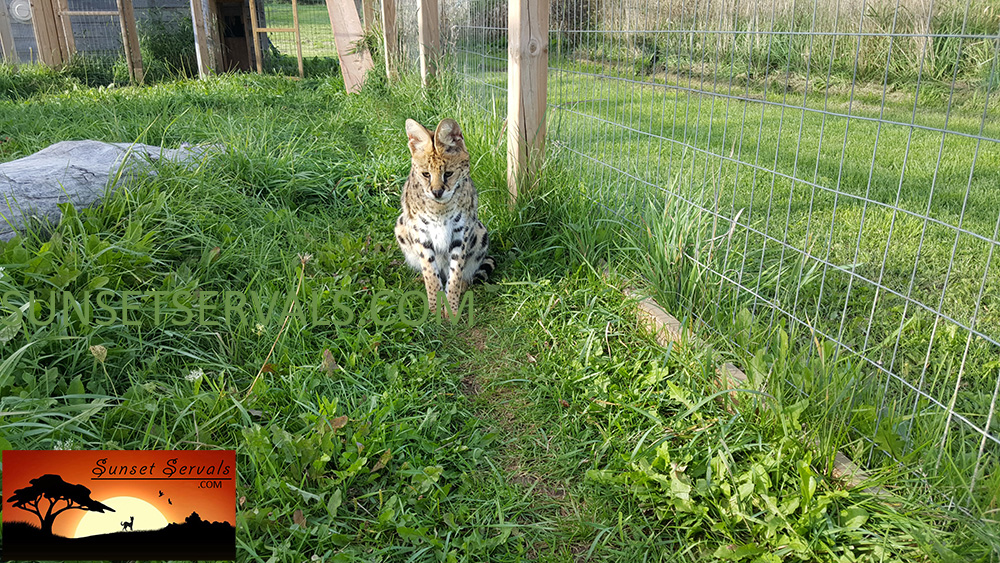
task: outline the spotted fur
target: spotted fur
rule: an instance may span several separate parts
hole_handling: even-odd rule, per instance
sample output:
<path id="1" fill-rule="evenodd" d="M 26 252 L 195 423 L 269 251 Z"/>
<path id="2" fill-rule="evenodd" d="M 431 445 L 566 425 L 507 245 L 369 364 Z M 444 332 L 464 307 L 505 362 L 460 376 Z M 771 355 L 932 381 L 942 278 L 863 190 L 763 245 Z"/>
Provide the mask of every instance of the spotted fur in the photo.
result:
<path id="1" fill-rule="evenodd" d="M 430 304 L 435 304 L 438 291 L 445 290 L 450 309 L 457 314 L 462 294 L 471 283 L 486 280 L 495 267 L 494 260 L 488 255 L 489 239 L 487 229 L 477 216 L 478 196 L 470 176 L 469 156 L 459 124 L 451 118 L 441 121 L 433 133 L 412 119 L 407 119 L 406 130 L 411 157 L 411 172 L 402 190 L 401 201 L 402 211 L 396 222 L 395 235 L 408 264 L 422 275 Z"/>

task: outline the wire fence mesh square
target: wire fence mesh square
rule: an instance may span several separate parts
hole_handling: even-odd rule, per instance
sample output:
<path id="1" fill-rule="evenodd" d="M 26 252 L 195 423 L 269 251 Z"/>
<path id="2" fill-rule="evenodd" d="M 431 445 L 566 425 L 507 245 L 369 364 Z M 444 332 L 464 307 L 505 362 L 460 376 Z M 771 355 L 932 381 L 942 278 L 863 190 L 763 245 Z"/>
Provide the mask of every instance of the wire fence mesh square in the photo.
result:
<path id="1" fill-rule="evenodd" d="M 1000 377 L 1000 192 L 1000 7 L 986 0 L 788 1 L 711 2 L 706 0 L 550 0 L 548 115 L 549 154 L 567 161 L 581 176 L 580 186 L 598 210 L 611 210 L 634 229 L 640 212 L 669 200 L 708 219 L 712 252 L 689 255 L 718 283 L 717 302 L 736 302 L 769 326 L 797 326 L 805 341 L 832 342 L 840 353 L 860 358 L 866 377 L 856 382 L 851 424 L 856 438 L 866 444 L 862 461 L 897 460 L 938 484 L 933 490 L 962 505 L 995 506 L 1000 480 L 1000 423 L 997 406 Z M 444 0 L 443 9 L 452 30 L 447 50 L 465 97 L 487 112 L 506 113 L 507 3 L 501 0 Z"/>

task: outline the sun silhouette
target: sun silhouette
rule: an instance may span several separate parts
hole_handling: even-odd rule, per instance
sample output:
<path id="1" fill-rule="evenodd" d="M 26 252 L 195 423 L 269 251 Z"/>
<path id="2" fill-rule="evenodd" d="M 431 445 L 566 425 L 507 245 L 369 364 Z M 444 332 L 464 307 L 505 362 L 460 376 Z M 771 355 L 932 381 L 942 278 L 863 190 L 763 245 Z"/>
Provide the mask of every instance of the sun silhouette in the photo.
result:
<path id="1" fill-rule="evenodd" d="M 87 512 L 81 519 L 74 533 L 75 538 L 117 532 L 123 530 L 122 522 L 129 522 L 131 530 L 157 530 L 167 526 L 169 522 L 155 506 L 144 500 L 135 497 L 125 496 L 118 496 L 101 501 L 114 509 L 114 513 L 105 513 Z"/>

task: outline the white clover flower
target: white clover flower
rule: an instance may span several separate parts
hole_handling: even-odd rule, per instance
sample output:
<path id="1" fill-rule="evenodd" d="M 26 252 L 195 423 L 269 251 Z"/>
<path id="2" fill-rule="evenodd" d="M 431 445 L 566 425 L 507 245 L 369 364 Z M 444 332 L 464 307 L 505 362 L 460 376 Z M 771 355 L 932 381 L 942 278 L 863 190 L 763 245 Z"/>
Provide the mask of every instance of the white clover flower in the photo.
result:
<path id="1" fill-rule="evenodd" d="M 185 378 L 188 381 L 193 382 L 197 381 L 203 377 L 205 372 L 200 368 L 196 368 L 189 373 Z"/>

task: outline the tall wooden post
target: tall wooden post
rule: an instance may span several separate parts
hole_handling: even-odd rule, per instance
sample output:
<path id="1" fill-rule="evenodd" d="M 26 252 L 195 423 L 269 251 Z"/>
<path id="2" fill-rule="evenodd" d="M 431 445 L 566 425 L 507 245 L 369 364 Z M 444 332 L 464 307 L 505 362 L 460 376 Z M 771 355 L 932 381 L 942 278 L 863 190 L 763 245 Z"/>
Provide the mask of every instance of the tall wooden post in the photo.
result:
<path id="1" fill-rule="evenodd" d="M 192 23 L 194 31 L 197 63 L 200 77 L 205 78 L 212 74 L 215 63 L 211 53 L 209 35 L 205 24 L 206 16 L 202 0 L 191 0 L 192 19 Z"/>
<path id="2" fill-rule="evenodd" d="M 508 58 L 508 109 L 507 122 L 508 140 L 507 163 L 508 187 L 513 205 L 519 192 L 528 189 L 537 183 L 539 170 L 544 156 L 544 149 L 548 56 L 548 29 L 549 9 L 548 2 L 537 0 L 510 0 L 508 16 L 509 37 Z"/>
<path id="3" fill-rule="evenodd" d="M 386 76 L 391 79 L 395 76 L 395 67 L 399 58 L 399 50 L 398 33 L 396 23 L 396 0 L 382 0 L 381 6 L 381 10 L 383 30 L 383 49 L 385 57 Z"/>
<path id="4" fill-rule="evenodd" d="M 258 74 L 263 74 L 263 68 L 262 51 L 259 33 L 259 27 L 257 6 L 255 0 L 249 0 L 249 4 L 251 13 L 251 32 L 253 37 L 253 41 L 257 70 Z"/>
<path id="5" fill-rule="evenodd" d="M 374 24 L 374 17 L 373 0 L 362 0 L 362 8 L 364 23 L 363 21 L 364 28 L 366 32 L 371 30 Z"/>
<path id="6" fill-rule="evenodd" d="M 14 43 L 11 22 L 7 6 L 7 2 L 0 0 L 0 48 L 3 52 L 3 60 L 16 68 L 18 61 L 18 57 L 16 51 L 16 47 Z"/>
<path id="7" fill-rule="evenodd" d="M 291 0 L 292 4 L 293 18 L 293 24 L 295 36 L 297 52 L 297 60 L 299 76 L 300 79 L 304 79 L 304 66 L 300 28 L 300 22 L 299 18 L 297 0 Z"/>
<path id="8" fill-rule="evenodd" d="M 132 0 L 117 0 L 124 49 L 130 76 L 134 84 L 142 84 L 144 79 L 144 72 L 137 29 Z"/>
<path id="9" fill-rule="evenodd" d="M 74 33 L 72 27 L 71 20 L 69 15 L 68 0 L 57 0 L 55 4 L 57 14 L 57 24 L 60 29 L 61 38 L 64 43 L 64 50 L 68 60 L 72 55 L 76 53 Z"/>
<path id="10" fill-rule="evenodd" d="M 419 57 L 420 61 L 422 84 L 427 87 L 429 77 L 435 74 L 437 59 L 440 53 L 439 9 L 437 0 L 420 0 L 420 6 L 418 12 Z"/>
<path id="11" fill-rule="evenodd" d="M 353 0 L 326 0 L 332 28 L 346 90 L 350 93 L 355 93 L 359 91 L 364 81 L 365 74 L 375 67 L 367 48 L 356 52 L 355 46 L 358 41 L 362 39 L 363 30 L 357 10 Z"/>
<path id="12" fill-rule="evenodd" d="M 30 4 L 33 20 L 33 27 L 40 60 L 44 64 L 52 66 L 58 65 L 67 61 L 70 54 L 66 52 L 66 45 L 62 27 L 58 22 L 57 5 L 51 0 L 31 0 Z"/>

